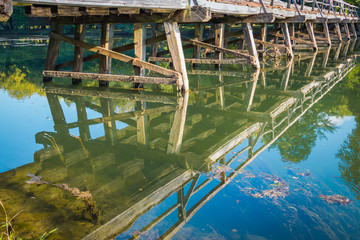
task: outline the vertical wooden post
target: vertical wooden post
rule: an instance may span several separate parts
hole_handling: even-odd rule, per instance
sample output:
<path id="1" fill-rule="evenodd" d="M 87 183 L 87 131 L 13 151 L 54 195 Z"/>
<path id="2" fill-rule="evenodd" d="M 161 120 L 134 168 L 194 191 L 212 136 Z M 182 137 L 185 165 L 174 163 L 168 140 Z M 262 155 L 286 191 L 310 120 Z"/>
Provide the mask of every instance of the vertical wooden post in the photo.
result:
<path id="1" fill-rule="evenodd" d="M 159 43 L 157 42 L 158 43 L 154 43 L 150 45 L 150 49 L 149 56 L 152 57 L 157 57 L 157 55 L 159 48 Z M 152 27 L 152 37 L 154 37 L 159 36 L 160 24 L 153 24 Z"/>
<path id="2" fill-rule="evenodd" d="M 284 39 L 284 43 L 287 48 L 288 46 L 288 52 L 289 50 L 288 56 L 291 58 L 295 57 L 294 56 L 292 49 L 292 46 L 289 32 L 288 28 L 288 24 L 286 23 L 281 23 L 280 26 L 281 24 L 281 28 L 283 35 Z"/>
<path id="3" fill-rule="evenodd" d="M 266 42 L 267 30 L 267 25 L 268 24 L 264 23 L 262 24 L 261 25 L 261 39 L 259 39 L 263 42 Z M 265 44 L 262 44 L 261 42 L 259 49 L 260 51 L 264 51 L 265 49 Z"/>
<path id="4" fill-rule="evenodd" d="M 180 75 L 182 79 L 183 85 L 182 85 L 180 90 L 184 91 L 188 91 L 189 89 L 189 83 L 187 74 L 185 61 L 184 54 L 182 46 L 180 31 L 178 25 L 178 23 L 174 22 L 164 22 L 165 32 L 166 32 L 167 40 L 174 68 Z"/>
<path id="5" fill-rule="evenodd" d="M 344 29 L 346 34 L 346 37 L 349 41 L 351 38 L 351 37 L 348 25 L 346 22 L 344 25 Z"/>
<path id="6" fill-rule="evenodd" d="M 80 47 L 76 46 L 74 48 L 74 57 L 73 72 L 82 72 L 83 66 L 83 57 L 84 49 Z M 83 24 L 76 24 L 75 28 L 75 32 L 74 37 L 75 40 L 84 41 L 85 37 L 85 25 Z M 73 78 L 72 80 L 72 84 L 79 84 L 81 81 L 81 79 L 77 79 Z"/>
<path id="7" fill-rule="evenodd" d="M 195 23 L 195 27 L 194 40 L 201 41 L 203 40 L 203 24 L 199 23 Z M 200 59 L 201 55 L 200 57 L 201 51 L 201 47 L 199 46 L 194 46 L 193 49 L 193 58 L 198 59 Z M 194 62 L 193 67 L 195 67 L 199 64 L 195 64 Z"/>
<path id="8" fill-rule="evenodd" d="M 223 48 L 224 48 L 224 36 L 225 28 L 224 24 L 218 23 L 220 24 L 215 24 L 215 46 L 217 46 Z M 223 58 L 223 54 L 224 53 L 215 51 L 215 58 L 222 60 Z M 220 65 L 216 64 L 215 67 L 220 67 Z"/>
<path id="9" fill-rule="evenodd" d="M 315 36 L 314 33 L 313 27 L 313 23 L 312 22 L 309 22 L 305 23 L 310 39 L 313 44 L 314 49 L 316 50 L 318 49 Z"/>
<path id="10" fill-rule="evenodd" d="M 339 23 L 335 23 L 335 31 L 338 37 L 340 42 L 342 42 L 342 36 L 340 27 Z"/>
<path id="11" fill-rule="evenodd" d="M 253 61 L 252 65 L 256 68 L 260 69 L 260 65 L 256 47 L 255 41 L 254 39 L 252 27 L 250 23 L 244 23 L 243 25 L 242 23 L 242 28 L 247 46 L 248 46 L 249 53 L 252 57 L 253 55 Z"/>
<path id="12" fill-rule="evenodd" d="M 331 39 L 329 31 L 328 25 L 325 21 L 325 23 L 323 23 L 324 31 L 327 42 L 329 47 L 331 46 Z"/>
<path id="13" fill-rule="evenodd" d="M 357 34 L 356 30 L 355 25 L 354 23 L 351 23 L 351 27 L 352 31 L 353 34 L 355 39 L 357 39 Z"/>
<path id="14" fill-rule="evenodd" d="M 181 104 L 177 110 L 176 110 L 172 126 L 170 132 L 168 147 L 167 152 L 169 154 L 175 154 L 180 153 L 183 136 L 186 118 L 188 104 L 189 92 L 185 92 L 183 96 L 181 97 L 183 98 Z"/>
<path id="15" fill-rule="evenodd" d="M 146 115 L 141 116 L 137 117 L 137 143 L 143 145 L 148 146 L 149 142 L 149 133 L 148 135 L 149 129 L 149 123 L 148 116 Z M 142 110 L 143 112 L 146 108 L 146 102 L 142 101 L 141 102 L 137 102 L 136 108 L 138 109 L 136 110 Z"/>
<path id="16" fill-rule="evenodd" d="M 143 23 L 134 23 L 134 53 L 136 58 L 140 60 L 145 61 L 146 55 L 146 25 Z M 135 75 L 144 76 L 145 74 L 145 69 L 140 67 L 134 66 Z M 134 88 L 142 88 L 144 84 L 134 83 Z"/>
<path id="17" fill-rule="evenodd" d="M 100 46 L 106 49 L 110 49 L 112 48 L 113 40 L 113 28 L 110 24 L 104 23 L 101 26 L 101 33 Z M 99 73 L 102 73 L 107 74 L 111 73 L 111 58 L 106 56 L 100 55 L 99 60 Z M 105 87 L 109 85 L 109 81 L 99 81 L 99 86 L 101 86 Z"/>
<path id="18" fill-rule="evenodd" d="M 274 29 L 275 33 L 273 34 L 275 34 L 274 39 L 274 43 L 277 44 L 278 44 L 279 36 L 280 32 L 279 28 L 279 24 L 278 23 L 274 23 Z"/>
<path id="19" fill-rule="evenodd" d="M 85 106 L 85 102 L 84 97 L 78 96 L 75 97 L 75 102 L 76 106 L 79 129 L 80 136 L 83 141 L 88 141 L 90 138 L 90 134 L 89 125 L 86 123 L 87 119 L 87 115 Z"/>
<path id="20" fill-rule="evenodd" d="M 52 38 L 50 38 L 48 48 L 44 69 L 47 70 L 55 70 L 56 64 L 57 59 L 59 54 L 61 42 L 60 40 Z M 64 29 L 64 25 L 54 22 L 50 25 L 52 25 L 52 32 L 60 34 L 62 34 Z M 49 82 L 53 79 L 50 77 L 44 77 L 43 80 L 45 82 Z"/>

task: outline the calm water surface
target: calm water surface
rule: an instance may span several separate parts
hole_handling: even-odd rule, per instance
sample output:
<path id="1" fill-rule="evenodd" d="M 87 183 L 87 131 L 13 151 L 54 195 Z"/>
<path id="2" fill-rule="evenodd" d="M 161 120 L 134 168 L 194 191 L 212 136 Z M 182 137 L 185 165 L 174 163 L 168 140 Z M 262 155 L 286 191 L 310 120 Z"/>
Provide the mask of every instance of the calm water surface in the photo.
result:
<path id="1" fill-rule="evenodd" d="M 13 221 L 16 234 L 24 239 L 39 239 L 42 234 L 57 228 L 49 239 L 104 239 L 114 237 L 118 239 L 155 239 L 159 238 L 192 239 L 360 239 L 360 145 L 360 113 L 359 96 L 349 89 L 358 82 L 360 66 L 355 66 L 354 54 L 355 43 L 351 42 L 329 50 L 325 49 L 316 54 L 307 52 L 291 61 L 264 61 L 260 72 L 245 66 L 225 66 L 219 71 L 212 66 L 188 67 L 192 92 L 179 96 L 171 86 L 149 87 L 143 93 L 132 89 L 130 84 L 112 84 L 109 89 L 99 89 L 96 82 L 84 81 L 81 86 L 71 87 L 70 80 L 55 80 L 43 87 L 41 76 L 46 52 L 46 44 L 19 46 L 15 44 L 1 46 L 0 57 L 0 200 L 4 203 L 9 217 L 19 213 Z M 321 81 L 321 77 L 340 64 L 355 68 L 341 81 L 333 76 L 329 81 Z M 129 67 L 114 61 L 114 72 L 128 74 L 132 71 Z M 69 60 L 73 50 L 64 45 L 59 61 Z M 83 70 L 96 72 L 98 63 L 86 64 Z M 332 195 L 343 204 L 325 201 Z"/>

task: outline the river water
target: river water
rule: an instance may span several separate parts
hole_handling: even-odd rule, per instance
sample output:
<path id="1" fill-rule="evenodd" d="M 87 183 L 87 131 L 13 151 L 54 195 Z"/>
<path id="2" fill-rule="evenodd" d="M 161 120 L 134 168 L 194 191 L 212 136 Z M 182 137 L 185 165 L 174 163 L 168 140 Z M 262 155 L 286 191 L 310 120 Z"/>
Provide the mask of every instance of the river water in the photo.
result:
<path id="1" fill-rule="evenodd" d="M 356 43 L 352 42 L 315 52 L 305 52 L 292 60 L 262 61 L 262 71 L 256 71 L 245 65 L 228 65 L 218 70 L 211 66 L 188 67 L 191 93 L 180 95 L 170 86 L 146 86 L 145 92 L 133 89 L 131 84 L 111 83 L 109 89 L 99 89 L 96 81 L 83 81 L 82 85 L 72 87 L 69 79 L 57 79 L 43 86 L 41 74 L 46 56 L 46 41 L 28 41 L 2 42 L 0 54 L 0 200 L 5 206 L 8 217 L 16 216 L 11 222 L 16 235 L 24 239 L 39 239 L 44 233 L 52 231 L 48 239 L 136 239 L 172 238 L 177 239 L 360 239 L 360 130 L 359 126 L 360 116 L 358 86 L 360 66 L 356 64 Z M 113 61 L 113 73 L 129 74 L 133 71 L 129 66 Z M 64 45 L 58 62 L 71 59 L 73 48 Z M 96 73 L 99 63 L 85 63 L 84 71 Z M 329 79 L 322 78 L 330 72 L 335 72 Z M 0 220 L 4 221 L 4 213 L 0 210 Z M 337 71 L 336 66 L 341 66 L 341 74 Z M 130 39 L 118 39 L 124 43 Z"/>

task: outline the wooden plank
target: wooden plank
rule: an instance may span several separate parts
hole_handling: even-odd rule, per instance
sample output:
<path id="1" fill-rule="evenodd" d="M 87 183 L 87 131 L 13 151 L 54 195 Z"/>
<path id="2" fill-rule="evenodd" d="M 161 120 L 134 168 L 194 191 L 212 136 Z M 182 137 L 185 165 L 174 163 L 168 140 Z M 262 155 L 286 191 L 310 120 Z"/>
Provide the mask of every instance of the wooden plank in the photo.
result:
<path id="1" fill-rule="evenodd" d="M 56 63 L 60 49 L 61 41 L 62 40 L 50 35 L 50 37 L 47 54 L 44 69 L 47 70 L 54 70 L 56 66 Z M 62 34 L 64 29 L 64 25 L 56 24 L 52 24 L 52 30 L 54 34 Z M 44 77 L 43 80 L 44 82 L 48 82 L 52 80 L 52 79 L 48 77 Z"/>
<path id="2" fill-rule="evenodd" d="M 209 58 L 203 59 L 205 58 L 196 59 L 198 58 L 185 58 L 185 62 L 187 63 L 191 63 L 192 65 L 197 64 L 239 64 L 244 63 L 242 64 L 249 63 L 250 63 L 248 60 L 244 59 L 221 59 L 223 60 Z M 149 57 L 148 61 L 151 62 L 172 62 L 172 58 L 168 57 Z"/>
<path id="3" fill-rule="evenodd" d="M 84 49 L 80 47 L 75 46 L 74 49 L 74 57 L 73 72 L 82 72 L 83 66 L 83 57 Z M 74 39 L 81 41 L 84 41 L 85 39 L 85 27 L 83 24 L 79 24 L 75 26 L 75 30 Z M 73 84 L 77 84 L 81 82 L 81 80 L 79 79 L 73 78 L 72 81 Z"/>
<path id="4" fill-rule="evenodd" d="M 259 61 L 256 47 L 253 34 L 252 28 L 250 23 L 244 23 L 243 25 L 242 23 L 242 28 L 247 46 L 250 54 L 253 58 L 252 59 L 252 65 L 256 68 L 260 68 L 260 64 Z"/>
<path id="5" fill-rule="evenodd" d="M 96 52 L 101 55 L 108 56 L 115 59 L 132 64 L 136 66 L 143 67 L 146 69 L 162 74 L 173 77 L 174 76 L 178 77 L 179 75 L 177 72 L 146 62 L 138 60 L 132 57 L 110 50 L 100 47 L 91 44 L 76 40 L 54 32 L 50 32 L 50 37 L 69 43 L 76 46 L 82 47 L 93 52 Z"/>
<path id="6" fill-rule="evenodd" d="M 189 84 L 184 57 L 184 54 L 182 46 L 180 31 L 177 23 L 175 22 L 165 22 L 164 25 L 167 38 L 167 41 L 171 56 L 173 63 L 174 68 L 177 73 L 179 73 L 178 76 L 182 81 L 181 91 L 188 91 L 189 89 Z"/>
<path id="7" fill-rule="evenodd" d="M 306 22 L 307 18 L 306 15 L 297 15 L 293 17 L 288 17 L 288 18 L 281 20 L 275 22 L 279 23 L 302 23 Z"/>
<path id="8" fill-rule="evenodd" d="M 114 82 L 137 82 L 141 83 L 160 84 L 169 84 L 174 85 L 178 84 L 179 79 L 172 77 L 152 77 L 138 76 L 134 75 L 132 76 L 126 75 L 104 74 L 97 73 L 75 72 L 61 71 L 43 70 L 43 77 L 55 77 L 68 78 L 85 79 L 105 81 Z"/>

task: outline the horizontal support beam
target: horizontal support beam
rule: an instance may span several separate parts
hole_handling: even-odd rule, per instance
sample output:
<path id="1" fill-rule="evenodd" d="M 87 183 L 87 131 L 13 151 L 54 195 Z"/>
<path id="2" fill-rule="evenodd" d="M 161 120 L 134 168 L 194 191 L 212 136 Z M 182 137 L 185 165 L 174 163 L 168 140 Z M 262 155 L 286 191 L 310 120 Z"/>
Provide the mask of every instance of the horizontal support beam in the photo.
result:
<path id="1" fill-rule="evenodd" d="M 224 23 L 228 24 L 247 23 L 271 23 L 275 21 L 276 17 L 276 15 L 272 13 L 260 13 L 262 14 L 258 14 L 246 17 L 238 17 L 234 16 L 218 17 L 213 18 L 210 22 L 213 23 Z"/>
<path id="2" fill-rule="evenodd" d="M 102 74 L 98 73 L 72 72 L 63 71 L 59 71 L 43 70 L 43 77 L 55 77 L 66 78 L 85 79 L 96 80 L 116 82 L 135 82 L 140 83 L 159 84 L 182 85 L 179 83 L 179 79 L 168 77 L 149 77 L 134 75 L 130 76 L 126 75 Z"/>
<path id="3" fill-rule="evenodd" d="M 291 17 L 281 20 L 275 22 L 279 23 L 304 23 L 307 19 L 305 15 L 298 15 L 294 17 Z"/>

